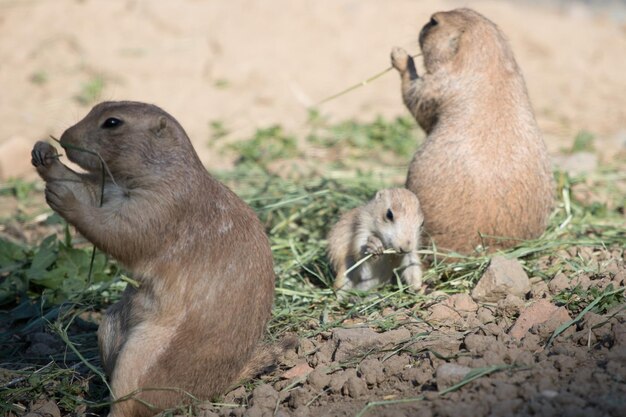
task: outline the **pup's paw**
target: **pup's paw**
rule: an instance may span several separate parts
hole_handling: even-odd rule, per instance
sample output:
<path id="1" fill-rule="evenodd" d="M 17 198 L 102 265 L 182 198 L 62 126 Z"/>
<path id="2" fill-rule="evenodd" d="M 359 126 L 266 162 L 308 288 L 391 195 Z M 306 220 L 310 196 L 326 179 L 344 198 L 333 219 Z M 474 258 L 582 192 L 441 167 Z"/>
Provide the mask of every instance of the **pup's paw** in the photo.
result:
<path id="1" fill-rule="evenodd" d="M 381 240 L 378 238 L 374 236 L 369 236 L 367 240 L 366 246 L 365 249 L 365 254 L 371 254 L 377 256 L 382 254 L 385 248 Z"/>

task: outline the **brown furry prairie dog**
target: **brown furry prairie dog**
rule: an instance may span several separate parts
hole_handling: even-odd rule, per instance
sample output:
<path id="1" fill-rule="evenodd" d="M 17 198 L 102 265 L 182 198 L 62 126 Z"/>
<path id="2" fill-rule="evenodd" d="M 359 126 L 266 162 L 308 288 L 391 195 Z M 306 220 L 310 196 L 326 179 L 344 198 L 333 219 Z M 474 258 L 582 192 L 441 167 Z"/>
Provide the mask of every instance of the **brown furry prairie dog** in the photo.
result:
<path id="1" fill-rule="evenodd" d="M 397 47 L 391 52 L 392 64 L 401 74 L 403 101 L 428 136 L 410 164 L 406 183 L 406 187 L 417 194 L 425 217 L 424 230 L 439 248 L 467 253 L 483 243 L 492 250 L 516 245 L 516 240 L 537 238 L 546 227 L 553 200 L 553 184 L 548 154 L 533 113 L 522 75 L 508 43 L 500 29 L 485 17 L 470 9 L 458 9 L 435 13 L 418 35 L 426 73 L 418 75 L 412 58 Z M 479 234 L 513 239 L 481 239 Z"/>
<path id="2" fill-rule="evenodd" d="M 344 213 L 330 232 L 328 238 L 328 250 L 330 259 L 336 273 L 334 288 L 343 290 L 356 289 L 367 290 L 382 282 L 389 281 L 394 275 L 394 269 L 398 268 L 403 280 L 414 289 L 418 290 L 421 286 L 422 271 L 417 251 L 419 245 L 420 229 L 423 219 L 419 202 L 415 194 L 405 189 L 387 189 L 378 191 L 374 198 L 366 204 Z M 345 276 L 346 271 L 367 254 L 377 255 L 365 262 Z M 394 249 L 398 254 L 383 254 L 384 249 Z"/>
<path id="3" fill-rule="evenodd" d="M 274 287 L 274 276 L 270 246 L 261 224 L 252 209 L 226 187 L 207 173 L 184 130 L 174 118 L 156 106 L 135 102 L 107 102 L 96 105 L 84 119 L 64 132 L 60 141 L 70 159 L 87 172 L 75 173 L 60 162 L 53 146 L 39 141 L 32 151 L 33 163 L 46 183 L 45 196 L 50 206 L 100 249 L 123 263 L 141 285 L 137 289 L 128 287 L 120 301 L 108 310 L 98 332 L 103 367 L 111 380 L 112 394 L 115 400 L 133 393 L 152 408 L 132 399 L 113 404 L 109 416 L 148 416 L 189 399 L 181 390 L 205 401 L 223 392 L 249 363 L 270 316 Z M 104 196 L 101 204 L 101 157 L 109 172 L 104 179 Z"/>

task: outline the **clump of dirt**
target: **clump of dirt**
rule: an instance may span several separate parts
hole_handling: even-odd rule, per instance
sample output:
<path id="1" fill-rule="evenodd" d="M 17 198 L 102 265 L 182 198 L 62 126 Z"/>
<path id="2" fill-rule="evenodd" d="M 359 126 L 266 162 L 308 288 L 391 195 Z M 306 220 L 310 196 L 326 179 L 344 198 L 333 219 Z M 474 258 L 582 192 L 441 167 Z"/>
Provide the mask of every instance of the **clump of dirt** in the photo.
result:
<path id="1" fill-rule="evenodd" d="M 623 250 L 618 248 L 599 250 L 572 248 L 565 251 L 567 255 L 602 265 L 601 273 L 580 273 L 574 276 L 557 273 L 551 281 L 531 278 L 532 285 L 521 295 L 503 294 L 496 300 L 478 302 L 467 294 L 457 294 L 447 297 L 423 310 L 415 308 L 396 309 L 393 313 L 402 318 L 395 328 L 383 330 L 352 320 L 344 325 L 301 340 L 299 346 L 285 355 L 280 369 L 249 386 L 241 386 L 227 394 L 222 400 L 231 407 L 204 405 L 198 414 L 204 416 L 299 416 L 499 416 L 522 415 L 561 416 L 622 416 L 626 401 L 626 312 L 622 303 L 600 314 L 587 311 L 574 323 L 564 329 L 559 328 L 577 317 L 561 300 L 564 292 L 582 288 L 610 289 L 624 286 L 626 278 Z M 492 282 L 517 276 L 521 281 L 529 279 L 516 268 L 502 268 L 503 260 L 494 257 L 494 264 L 482 276 Z M 364 411 L 367 404 L 375 401 L 383 402 Z M 548 266 L 551 260 L 547 257 L 541 261 Z"/>

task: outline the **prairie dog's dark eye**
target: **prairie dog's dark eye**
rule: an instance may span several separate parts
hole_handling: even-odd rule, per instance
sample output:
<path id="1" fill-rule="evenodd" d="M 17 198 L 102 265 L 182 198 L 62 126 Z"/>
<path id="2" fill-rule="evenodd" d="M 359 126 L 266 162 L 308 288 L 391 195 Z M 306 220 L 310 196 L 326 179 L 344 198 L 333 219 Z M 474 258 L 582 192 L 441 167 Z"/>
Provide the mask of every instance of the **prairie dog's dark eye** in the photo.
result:
<path id="1" fill-rule="evenodd" d="M 428 24 L 431 26 L 436 26 L 438 23 L 438 21 L 433 17 L 432 16 Z"/>
<path id="2" fill-rule="evenodd" d="M 389 221 L 393 221 L 394 220 L 394 216 L 392 210 L 390 209 L 388 209 L 386 213 L 386 217 Z"/>
<path id="3" fill-rule="evenodd" d="M 123 124 L 123 121 L 117 118 L 111 117 L 104 121 L 101 127 L 107 129 L 115 128 Z"/>

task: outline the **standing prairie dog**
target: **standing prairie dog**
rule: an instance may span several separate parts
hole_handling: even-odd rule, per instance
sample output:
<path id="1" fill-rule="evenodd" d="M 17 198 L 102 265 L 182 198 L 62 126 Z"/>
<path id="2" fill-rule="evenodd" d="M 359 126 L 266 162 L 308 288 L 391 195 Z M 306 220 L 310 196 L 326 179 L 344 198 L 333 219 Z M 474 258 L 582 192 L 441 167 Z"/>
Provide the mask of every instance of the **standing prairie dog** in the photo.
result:
<path id="1" fill-rule="evenodd" d="M 84 169 L 86 173 L 74 172 L 61 163 L 53 146 L 39 141 L 32 151 L 32 161 L 46 184 L 45 194 L 48 204 L 101 250 L 113 256 L 129 269 L 140 285 L 137 289 L 129 287 L 120 301 L 108 310 L 99 328 L 98 337 L 103 366 L 111 381 L 113 399 L 117 400 L 130 394 L 137 398 L 113 403 L 109 416 L 150 416 L 164 409 L 189 402 L 189 394 L 206 401 L 223 392 L 249 363 L 270 315 L 274 288 L 274 276 L 270 246 L 261 224 L 252 209 L 225 186 L 210 176 L 201 163 L 184 130 L 174 118 L 156 106 L 134 102 L 107 102 L 96 105 L 84 119 L 64 132 L 60 141 L 70 159 Z M 103 199 L 101 204 L 101 157 L 106 165 Z"/>
<path id="2" fill-rule="evenodd" d="M 507 41 L 498 26 L 471 9 L 457 9 L 452 11 L 435 13 L 418 35 L 426 73 L 418 75 L 412 58 L 400 48 L 394 48 L 391 55 L 393 65 L 401 74 L 403 101 L 428 136 L 410 163 L 406 186 L 418 196 L 425 216 L 424 230 L 439 248 L 467 254 L 483 243 L 491 250 L 513 246 L 518 240 L 536 238 L 546 229 L 553 198 L 553 183 L 548 153 L 535 119 L 522 75 Z M 480 235 L 498 236 L 510 239 L 481 239 Z"/>
<path id="3" fill-rule="evenodd" d="M 422 282 L 422 273 L 417 251 L 419 245 L 420 229 L 423 219 L 418 199 L 411 191 L 404 189 L 385 189 L 377 192 L 374 198 L 365 205 L 353 209 L 343 214 L 330 232 L 328 238 L 328 250 L 330 259 L 336 274 L 334 285 L 336 289 L 347 290 L 354 289 L 367 290 L 392 278 L 394 274 L 394 269 L 400 268 L 402 279 L 415 290 L 419 290 Z M 369 254 L 377 255 L 365 262 L 345 276 L 345 272 L 363 257 Z M 394 249 L 398 254 L 383 254 L 384 249 Z"/>

